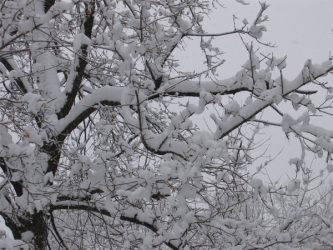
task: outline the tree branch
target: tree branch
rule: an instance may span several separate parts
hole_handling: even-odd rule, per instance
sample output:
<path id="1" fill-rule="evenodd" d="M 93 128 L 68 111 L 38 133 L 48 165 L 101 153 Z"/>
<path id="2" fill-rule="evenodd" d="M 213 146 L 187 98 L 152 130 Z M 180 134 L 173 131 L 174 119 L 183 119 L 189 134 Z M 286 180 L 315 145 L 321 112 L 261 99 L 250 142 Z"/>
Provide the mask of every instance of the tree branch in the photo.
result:
<path id="1" fill-rule="evenodd" d="M 93 212 L 101 214 L 105 216 L 111 217 L 111 213 L 108 210 L 104 209 L 100 209 L 93 205 L 94 204 L 90 204 L 83 202 L 74 202 L 72 201 L 68 203 L 64 202 L 56 204 L 51 205 L 50 209 L 50 213 L 51 213 L 56 210 L 80 210 Z M 141 220 L 137 218 L 137 214 L 132 217 L 130 217 L 125 215 L 121 215 L 120 218 L 121 220 L 133 223 L 139 225 L 141 225 L 152 231 L 156 234 L 158 232 L 158 228 L 155 226 L 151 224 Z M 175 250 L 179 249 L 178 247 L 173 244 L 169 242 L 164 242 L 164 244 L 171 248 Z"/>
<path id="2" fill-rule="evenodd" d="M 58 119 L 64 118 L 69 112 L 75 101 L 75 99 L 82 83 L 83 78 L 85 69 L 88 63 L 87 57 L 88 57 L 88 44 L 82 44 L 79 51 L 80 51 L 78 58 L 78 65 L 75 69 L 76 75 L 72 83 L 66 83 L 71 85 L 66 89 L 67 100 L 61 109 L 57 114 Z M 86 37 L 91 38 L 93 25 L 94 21 L 95 7 L 95 1 L 93 0 L 91 2 L 85 5 L 85 12 L 86 16 L 85 20 L 83 24 L 84 34 Z"/>
<path id="3" fill-rule="evenodd" d="M 273 98 L 266 100 L 259 99 L 249 105 L 242 108 L 239 115 L 233 117 L 228 120 L 219 128 L 217 130 L 215 134 L 215 138 L 223 138 L 231 132 L 236 128 L 245 123 L 251 120 L 255 115 L 259 113 L 267 107 L 273 104 L 274 102 Z M 324 64 L 320 66 L 324 68 L 317 69 L 316 72 L 311 72 L 312 76 L 304 77 L 303 72 L 291 82 L 284 82 L 285 86 L 284 87 L 284 92 L 282 96 L 284 97 L 301 87 L 316 79 L 326 75 L 328 73 L 333 70 L 332 63 L 328 66 Z M 281 95 L 281 86 L 276 86 L 278 87 L 273 88 L 274 93 L 272 92 L 271 94 Z"/>

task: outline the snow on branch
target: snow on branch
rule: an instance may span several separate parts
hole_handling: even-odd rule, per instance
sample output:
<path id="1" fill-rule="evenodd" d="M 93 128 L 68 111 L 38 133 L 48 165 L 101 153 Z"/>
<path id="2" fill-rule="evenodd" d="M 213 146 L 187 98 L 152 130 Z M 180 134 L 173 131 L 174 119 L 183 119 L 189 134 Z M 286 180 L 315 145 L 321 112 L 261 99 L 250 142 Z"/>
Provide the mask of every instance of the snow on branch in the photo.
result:
<path id="1" fill-rule="evenodd" d="M 293 80 L 286 79 L 287 56 L 278 57 L 261 53 L 261 47 L 272 48 L 271 44 L 262 41 L 268 20 L 266 3 L 260 3 L 253 20 L 230 18 L 234 25 L 215 33 L 208 32 L 205 21 L 213 11 L 225 11 L 214 1 L 197 0 L 185 1 L 174 0 L 160 1 L 33 0 L 19 1 L 0 1 L 0 213 L 17 242 L 23 242 L 30 249 L 114 249 L 256 249 L 269 248 L 318 249 L 323 246 L 332 248 L 332 189 L 325 180 L 332 171 L 333 131 L 314 120 L 318 117 L 333 118 L 333 102 L 331 82 L 325 76 L 333 71 L 332 61 L 316 65 L 308 59 L 299 75 Z M 214 38 L 230 36 L 237 34 L 247 53 L 247 59 L 231 78 L 224 79 L 217 74 L 226 62 L 221 45 L 214 42 Z M 299 155 L 279 161 L 279 152 L 270 152 L 278 133 L 300 148 Z M 201 66 L 185 72 L 183 63 L 177 60 L 178 50 L 198 50 L 203 58 L 189 58 Z M 266 170 L 284 165 L 294 172 L 286 177 L 286 181 L 276 182 L 270 179 Z M 310 160 L 318 155 L 318 169 L 311 169 Z M 188 40 L 194 40 L 198 48 L 187 46 Z M 250 1 L 235 0 L 246 8 Z M 0 245 L 9 248 L 11 243 L 0 240 Z"/>

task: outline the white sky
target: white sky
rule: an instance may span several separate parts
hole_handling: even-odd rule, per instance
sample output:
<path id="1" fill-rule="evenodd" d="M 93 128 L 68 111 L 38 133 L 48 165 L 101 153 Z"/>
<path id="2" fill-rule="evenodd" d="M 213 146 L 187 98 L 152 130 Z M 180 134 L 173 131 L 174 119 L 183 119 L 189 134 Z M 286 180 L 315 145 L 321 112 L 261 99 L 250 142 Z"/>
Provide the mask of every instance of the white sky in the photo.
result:
<path id="1" fill-rule="evenodd" d="M 319 63 L 329 58 L 329 52 L 333 50 L 333 0 L 270 0 L 266 1 L 270 6 L 266 12 L 269 17 L 269 21 L 265 24 L 268 30 L 263 37 L 263 41 L 273 43 L 278 47 L 274 48 L 262 48 L 266 52 L 273 52 L 276 57 L 283 57 L 287 54 L 287 67 L 284 72 L 285 77 L 292 78 L 298 74 L 307 59 L 312 59 L 313 63 Z M 232 16 L 235 15 L 239 18 L 239 24 L 245 17 L 250 23 L 255 18 L 259 8 L 259 1 L 247 0 L 251 5 L 244 6 L 238 3 L 234 0 L 223 0 L 224 8 L 219 8 L 210 15 L 207 24 L 207 29 L 211 32 L 218 32 L 231 31 L 233 28 L 233 20 Z M 287 176 L 291 177 L 292 168 L 288 164 L 289 158 L 299 157 L 299 144 L 288 141 L 281 129 L 269 129 L 265 132 L 272 136 L 269 142 L 271 155 L 284 147 L 284 152 L 271 164 L 268 170 L 272 179 L 276 180 L 280 178 L 284 181 Z M 237 72 L 247 59 L 248 55 L 237 34 L 215 39 L 215 45 L 219 45 L 221 49 L 225 52 L 224 58 L 227 60 L 220 72 L 221 79 L 231 77 Z M 203 58 L 199 48 L 198 50 L 199 40 L 195 39 L 186 43 L 186 52 L 179 52 L 180 65 L 186 70 L 190 71 L 203 69 L 202 65 Z M 324 163 L 320 161 L 321 166 L 316 166 L 317 170 L 325 168 Z M 326 122 L 329 125 L 333 124 L 332 118 Z M 255 41 L 253 46 L 257 47 Z M 333 81 L 333 77 L 329 78 Z"/>
<path id="2" fill-rule="evenodd" d="M 276 56 L 282 57 L 287 54 L 288 57 L 286 73 L 291 76 L 295 75 L 295 70 L 302 68 L 306 59 L 311 58 L 314 62 L 328 59 L 330 49 L 333 50 L 333 0 L 270 0 L 266 2 L 270 5 L 266 13 L 269 17 L 269 22 L 265 23 L 268 30 L 264 35 L 263 40 L 278 45 L 275 49 L 268 48 L 264 51 L 273 51 Z M 259 1 L 247 0 L 252 4 L 244 6 L 232 0 L 222 0 L 225 8 L 219 8 L 210 15 L 207 24 L 207 29 L 212 32 L 218 32 L 229 31 L 233 29 L 233 23 L 232 14 L 236 15 L 239 19 L 240 26 L 244 16 L 250 22 L 254 19 L 259 8 Z M 227 61 L 222 71 L 226 77 L 233 75 L 245 61 L 248 58 L 245 49 L 237 35 L 232 36 L 217 38 L 215 44 L 220 46 L 225 53 L 225 57 Z M 194 39 L 194 42 L 187 42 L 186 49 L 188 53 L 181 53 L 180 59 L 186 60 L 185 69 L 192 70 L 197 68 L 203 60 L 188 60 L 189 58 L 200 58 L 201 54 L 197 47 L 199 39 Z"/>

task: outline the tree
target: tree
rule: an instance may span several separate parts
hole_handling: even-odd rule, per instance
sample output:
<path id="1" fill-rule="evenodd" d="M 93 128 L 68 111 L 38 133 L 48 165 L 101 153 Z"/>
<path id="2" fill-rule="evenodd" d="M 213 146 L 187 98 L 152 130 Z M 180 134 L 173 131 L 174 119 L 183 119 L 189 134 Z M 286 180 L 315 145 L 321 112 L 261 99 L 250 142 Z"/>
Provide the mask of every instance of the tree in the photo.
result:
<path id="1" fill-rule="evenodd" d="M 333 70 L 331 59 L 317 66 L 308 60 L 295 80 L 286 80 L 283 74 L 286 63 L 285 59 L 259 53 L 255 46 L 269 46 L 260 40 L 265 29 L 267 3 L 261 3 L 257 17 L 251 22 L 245 20 L 231 31 L 218 34 L 208 34 L 203 27 L 203 20 L 218 1 L 186 0 L 139 1 L 131 0 L 78 0 L 74 1 L 36 0 L 6 0 L 1 2 L 0 35 L 1 120 L 0 129 L 0 165 L 1 169 L 0 198 L 0 213 L 16 239 L 21 239 L 35 249 L 138 249 L 164 248 L 179 249 L 258 249 L 285 246 L 291 248 L 333 247 L 332 232 L 331 193 L 322 191 L 320 199 L 312 199 L 311 187 L 318 184 L 306 161 L 306 153 L 327 154 L 328 171 L 332 171 L 331 158 L 333 132 L 314 125 L 310 122 L 316 114 L 330 115 L 332 100 L 330 84 L 319 80 Z M 280 126 L 288 137 L 298 138 L 303 154 L 289 162 L 295 166 L 295 176 L 286 187 L 261 180 L 248 168 L 256 162 L 266 164 L 258 154 L 256 136 L 266 124 Z M 248 62 L 230 79 L 220 79 L 216 71 L 224 62 L 221 51 L 212 44 L 212 37 L 238 34 L 249 54 Z M 183 72 L 174 57 L 175 50 L 191 37 L 200 39 L 200 48 L 205 56 L 207 69 L 202 72 Z M 207 110 L 211 110 L 211 123 L 215 124 L 216 132 L 209 132 L 194 123 L 193 115 L 203 115 Z M 276 123 L 261 116 L 263 110 L 271 110 L 281 116 L 281 123 Z M 282 100 L 303 114 L 295 119 L 279 104 Z M 323 93 L 325 97 L 318 106 L 311 98 Z"/>

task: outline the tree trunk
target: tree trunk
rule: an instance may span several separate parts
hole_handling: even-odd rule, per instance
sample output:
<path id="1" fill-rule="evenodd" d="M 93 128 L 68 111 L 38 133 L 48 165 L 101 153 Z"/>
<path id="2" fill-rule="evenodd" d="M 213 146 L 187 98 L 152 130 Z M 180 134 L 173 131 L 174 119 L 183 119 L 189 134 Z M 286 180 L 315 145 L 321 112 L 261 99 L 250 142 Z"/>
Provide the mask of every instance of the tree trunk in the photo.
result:
<path id="1" fill-rule="evenodd" d="M 32 214 L 34 215 L 29 215 L 28 220 L 25 220 L 24 225 L 27 231 L 31 231 L 33 234 L 32 244 L 33 244 L 35 250 L 43 250 L 47 249 L 47 243 L 48 229 L 47 225 L 46 216 L 41 211 L 39 212 Z"/>
<path id="2" fill-rule="evenodd" d="M 47 245 L 48 229 L 47 225 L 46 216 L 41 212 L 38 213 L 33 215 L 31 229 L 30 229 L 33 233 L 34 234 L 34 238 L 33 241 L 35 249 L 42 250 L 47 249 Z"/>

